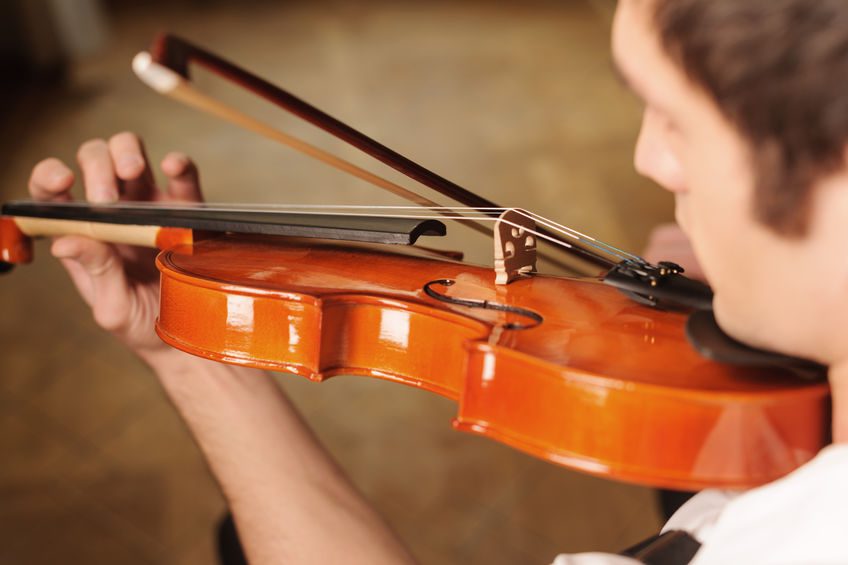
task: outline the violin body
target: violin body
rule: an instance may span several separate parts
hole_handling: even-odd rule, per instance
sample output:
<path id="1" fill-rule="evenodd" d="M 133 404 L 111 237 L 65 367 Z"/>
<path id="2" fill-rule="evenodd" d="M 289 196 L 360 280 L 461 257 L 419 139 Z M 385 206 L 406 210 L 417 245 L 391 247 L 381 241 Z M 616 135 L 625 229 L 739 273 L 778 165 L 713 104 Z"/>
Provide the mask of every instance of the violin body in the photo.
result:
<path id="1" fill-rule="evenodd" d="M 116 243 L 160 248 L 161 298 L 156 330 L 164 341 L 181 350 L 217 361 L 292 373 L 318 381 L 337 375 L 371 376 L 428 390 L 458 402 L 454 427 L 491 438 L 547 460 L 594 474 L 647 485 L 692 490 L 708 487 L 745 488 L 772 481 L 808 461 L 830 439 L 829 392 L 825 381 L 803 380 L 786 370 L 793 360 L 734 344 L 719 331 L 707 334 L 706 349 L 737 362 L 784 368 L 754 369 L 709 361 L 686 342 L 686 313 L 658 309 L 670 303 L 709 312 L 713 295 L 706 285 L 686 279 L 674 263 L 653 264 L 525 210 L 506 209 L 443 178 L 287 92 L 209 52 L 173 36 L 163 35 L 133 61 L 135 72 L 155 90 L 279 142 L 423 207 L 424 217 L 407 213 L 381 219 L 346 213 L 315 214 L 196 206 L 182 207 L 11 203 L 0 206 L 0 272 L 32 258 L 31 238 L 73 233 Z M 463 206 L 446 208 L 405 188 L 254 119 L 194 88 L 187 71 L 192 62 L 244 87 Z M 445 227 L 429 221 L 435 217 L 459 220 L 495 239 L 495 271 L 415 247 L 383 246 L 363 242 L 414 243 L 419 235 L 442 235 Z M 536 239 L 607 272 L 604 278 L 572 278 L 534 274 Z M 494 231 L 481 222 L 496 219 Z"/>
<path id="2" fill-rule="evenodd" d="M 829 440 L 828 384 L 805 382 L 782 372 L 735 368 L 703 359 L 688 345 L 684 334 L 685 314 L 645 308 L 599 280 L 533 275 L 505 285 L 495 285 L 492 268 L 471 265 L 410 248 L 261 236 L 224 235 L 162 250 L 156 261 L 161 273 L 161 306 L 156 330 L 164 341 L 184 351 L 218 361 L 297 374 L 318 382 L 336 375 L 370 376 L 425 389 L 458 402 L 454 428 L 480 434 L 547 460 L 594 474 L 647 485 L 692 490 L 708 487 L 743 488 L 775 480 L 810 459 Z M 443 278 L 456 282 L 442 290 L 447 297 L 487 301 L 538 313 L 542 321 L 520 330 L 520 314 L 446 303 L 425 294 L 426 283 Z"/>

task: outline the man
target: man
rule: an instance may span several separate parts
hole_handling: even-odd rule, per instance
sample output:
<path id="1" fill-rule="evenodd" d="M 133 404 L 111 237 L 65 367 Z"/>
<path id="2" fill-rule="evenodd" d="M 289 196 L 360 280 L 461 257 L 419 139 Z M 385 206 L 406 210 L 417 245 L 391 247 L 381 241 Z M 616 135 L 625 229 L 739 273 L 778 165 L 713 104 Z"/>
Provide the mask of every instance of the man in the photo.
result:
<path id="1" fill-rule="evenodd" d="M 754 345 L 827 363 L 833 392 L 833 444 L 791 476 L 740 495 L 706 490 L 684 506 L 665 527 L 689 531 L 702 545 L 693 563 L 751 563 L 848 562 L 848 545 L 840 543 L 848 512 L 848 446 L 848 332 L 839 331 L 848 314 L 848 263 L 842 242 L 848 241 L 848 94 L 842 86 L 848 76 L 848 4 L 836 0 L 620 0 L 613 29 L 613 51 L 620 74 L 645 103 L 644 121 L 636 150 L 636 169 L 675 193 L 677 221 L 689 237 L 704 273 L 714 288 L 716 317 L 727 332 Z M 51 250 L 61 260 L 99 323 L 113 332 L 152 367 L 198 441 L 232 509 L 248 557 L 252 563 L 411 563 L 409 553 L 345 478 L 273 382 L 258 371 L 208 362 L 167 348 L 153 334 L 158 289 L 148 261 L 140 262 L 134 251 L 75 237 L 56 239 Z M 161 165 L 170 182 L 165 191 L 155 187 L 139 139 L 128 133 L 83 144 L 78 155 L 88 199 L 103 202 L 123 197 L 191 201 L 200 199 L 196 168 L 183 154 L 170 154 Z M 36 165 L 29 187 L 34 198 L 66 199 L 74 174 L 63 164 L 51 158 Z M 633 563 L 632 558 L 601 554 L 557 557 L 556 563 Z M 333 544 L 325 543 L 326 532 L 333 532 Z"/>

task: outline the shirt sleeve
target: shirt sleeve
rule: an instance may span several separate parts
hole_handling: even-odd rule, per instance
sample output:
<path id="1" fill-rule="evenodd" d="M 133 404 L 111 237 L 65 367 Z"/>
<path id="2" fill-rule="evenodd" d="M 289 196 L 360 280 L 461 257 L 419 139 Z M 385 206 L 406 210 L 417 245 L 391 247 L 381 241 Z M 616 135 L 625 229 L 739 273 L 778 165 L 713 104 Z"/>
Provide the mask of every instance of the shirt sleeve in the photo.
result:
<path id="1" fill-rule="evenodd" d="M 714 523 L 691 565 L 716 565 L 728 563 L 794 563 L 839 564 L 848 563 L 848 544 L 844 543 L 848 516 L 848 444 L 839 444 L 826 447 L 812 460 L 784 478 L 778 480 L 740 495 L 730 502 Z"/>
<path id="2" fill-rule="evenodd" d="M 594 553 L 566 554 L 558 555 L 551 565 L 643 565 L 638 561 L 631 558 L 613 554 L 592 552 Z"/>
<path id="3" fill-rule="evenodd" d="M 706 490 L 698 494 L 680 508 L 665 525 L 662 531 L 685 530 L 702 544 L 691 565 L 724 565 L 728 563 L 810 563 L 841 564 L 848 563 L 848 545 L 845 534 L 848 512 L 848 444 L 826 446 L 816 457 L 782 479 L 745 492 Z M 552 565 L 633 565 L 640 562 L 627 557 L 599 552 L 557 556 Z"/>
<path id="4" fill-rule="evenodd" d="M 738 493 L 713 489 L 700 492 L 684 504 L 663 527 L 662 532 L 673 530 L 684 530 L 688 532 L 700 542 L 708 537 L 719 516 L 726 506 Z M 640 561 L 632 558 L 614 554 L 592 552 L 594 553 L 562 554 L 557 556 L 551 565 L 642 565 Z"/>

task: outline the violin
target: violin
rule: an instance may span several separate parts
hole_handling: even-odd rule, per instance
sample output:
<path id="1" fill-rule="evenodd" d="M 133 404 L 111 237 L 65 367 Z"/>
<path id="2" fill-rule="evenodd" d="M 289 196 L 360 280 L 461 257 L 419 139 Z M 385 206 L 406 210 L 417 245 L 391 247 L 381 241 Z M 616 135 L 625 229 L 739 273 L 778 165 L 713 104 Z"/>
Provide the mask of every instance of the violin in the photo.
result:
<path id="1" fill-rule="evenodd" d="M 77 233 L 105 241 L 157 248 L 161 285 L 157 334 L 172 347 L 215 361 L 290 373 L 318 382 L 337 375 L 369 376 L 427 390 L 457 402 L 454 428 L 484 436 L 565 467 L 632 483 L 688 490 L 710 487 L 745 488 L 772 481 L 810 460 L 829 439 L 829 393 L 821 365 L 747 347 L 723 334 L 712 316 L 710 288 L 685 277 L 681 268 L 671 263 L 654 264 L 528 211 L 503 208 L 446 180 L 277 87 L 207 51 L 171 35 L 162 35 L 133 62 L 136 73 L 156 90 L 276 140 L 412 201 L 417 207 L 257 207 L 210 204 L 173 207 L 136 203 L 105 205 L 17 202 L 3 204 L 0 219 L 0 259 L 5 270 L 32 260 L 32 238 Z M 189 79 L 189 63 L 200 65 L 243 86 L 461 204 L 447 208 L 247 116 L 198 91 Z M 418 241 L 446 234 L 445 220 L 462 221 L 493 236 L 493 267 L 463 263 L 461 255 L 420 245 Z M 589 276 L 554 276 L 536 272 L 537 257 L 589 264 Z"/>

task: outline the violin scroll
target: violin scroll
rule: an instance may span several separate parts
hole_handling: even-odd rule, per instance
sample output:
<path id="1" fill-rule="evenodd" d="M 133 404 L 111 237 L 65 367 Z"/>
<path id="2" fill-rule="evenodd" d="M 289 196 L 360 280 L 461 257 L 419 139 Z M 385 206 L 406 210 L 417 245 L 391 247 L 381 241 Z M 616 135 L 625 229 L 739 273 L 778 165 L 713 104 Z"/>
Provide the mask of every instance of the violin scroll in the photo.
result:
<path id="1" fill-rule="evenodd" d="M 0 217 L 0 273 L 4 273 L 10 271 L 15 264 L 30 263 L 33 258 L 33 251 L 32 240 L 20 230 L 12 217 Z"/>

